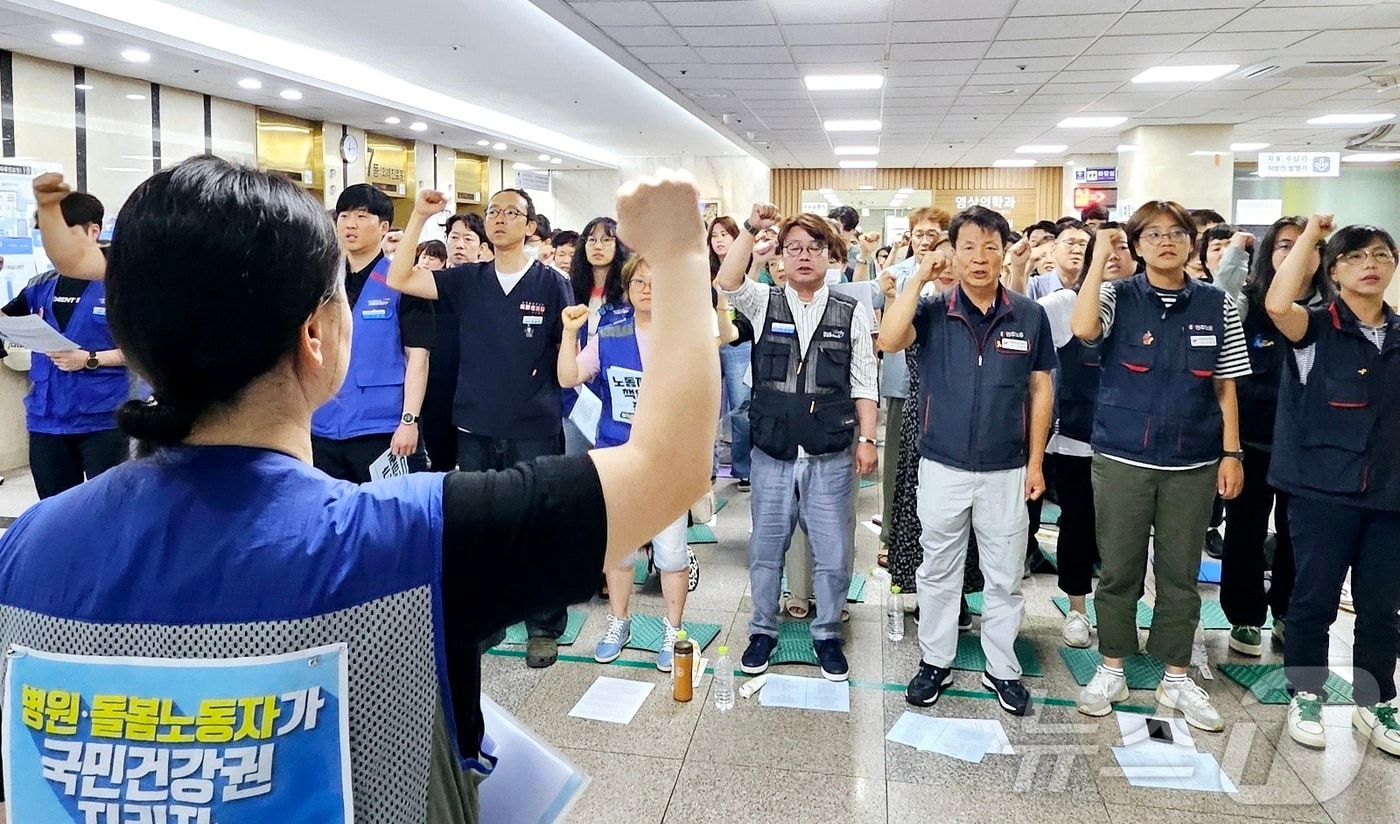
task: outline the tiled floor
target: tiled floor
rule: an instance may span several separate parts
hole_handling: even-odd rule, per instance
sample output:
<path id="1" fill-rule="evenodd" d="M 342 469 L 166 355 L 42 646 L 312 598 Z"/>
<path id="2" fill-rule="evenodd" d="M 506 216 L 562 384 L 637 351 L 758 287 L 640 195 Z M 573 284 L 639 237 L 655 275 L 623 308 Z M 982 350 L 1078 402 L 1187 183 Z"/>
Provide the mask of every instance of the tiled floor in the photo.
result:
<path id="1" fill-rule="evenodd" d="M 1329 747 L 1320 753 L 1297 747 L 1283 731 L 1285 707 L 1259 705 L 1245 690 L 1221 678 L 1203 684 L 1228 723 L 1225 733 L 1195 733 L 1197 748 L 1214 754 L 1241 791 L 1234 795 L 1134 788 L 1126 783 L 1109 750 L 1120 741 L 1114 719 L 1086 719 L 1068 705 L 1079 689 L 1057 656 L 1060 615 L 1049 599 L 1058 593 L 1053 575 L 1026 580 L 1026 619 L 1022 634 L 1033 641 L 1046 669 L 1046 677 L 1026 679 L 1039 703 L 1032 717 L 1009 717 L 978 687 L 976 673 L 957 672 L 955 688 L 927 715 L 1000 719 L 1018 755 L 988 755 L 982 764 L 970 764 L 883 741 L 884 734 L 906 708 L 902 691 L 919 658 L 912 620 L 902 643 L 885 640 L 877 603 L 854 604 L 847 635 L 853 687 L 850 715 L 761 708 L 756 699 L 740 699 L 734 711 L 722 715 L 711 705 L 708 678 L 689 705 L 671 701 L 668 678 L 652 668 L 649 654 L 625 650 L 622 665 L 600 666 L 591 661 L 592 644 L 602 630 L 606 605 L 595 599 L 581 637 L 550 670 L 528 670 L 520 657 L 489 654 L 483 662 L 485 691 L 590 774 L 593 782 L 570 816 L 573 821 L 630 823 L 792 820 L 842 822 L 1129 822 L 1173 819 L 1201 824 L 1271 820 L 1278 822 L 1400 822 L 1400 761 L 1372 749 L 1349 727 L 1350 708 L 1328 707 Z M 722 633 L 704 654 L 713 659 L 717 645 L 728 642 L 737 654 L 747 642 L 747 497 L 726 484 L 720 494 L 731 502 L 718 516 L 718 544 L 695 546 L 702 565 L 701 587 L 688 599 L 687 619 L 720 624 Z M 626 726 L 569 718 L 567 713 L 599 674 L 658 683 L 634 720 Z M 0 487 L 0 530 L 35 499 L 31 479 L 17 470 Z M 1333 630 L 1333 665 L 1349 665 L 1352 616 L 1343 615 Z M 663 604 L 654 578 L 634 593 L 632 611 L 659 615 Z M 870 570 L 878 540 L 863 526 L 857 530 L 857 570 Z M 1243 660 L 1228 651 L 1225 632 L 1206 633 L 1211 661 Z M 864 519 L 879 507 L 878 486 L 862 490 L 858 509 Z M 812 667 L 779 666 L 774 671 L 814 677 Z M 1151 705 L 1151 692 L 1134 692 L 1132 704 Z M 1266 632 L 1266 661 L 1278 660 Z M 1217 587 L 1203 586 L 1205 597 L 1218 598 Z"/>

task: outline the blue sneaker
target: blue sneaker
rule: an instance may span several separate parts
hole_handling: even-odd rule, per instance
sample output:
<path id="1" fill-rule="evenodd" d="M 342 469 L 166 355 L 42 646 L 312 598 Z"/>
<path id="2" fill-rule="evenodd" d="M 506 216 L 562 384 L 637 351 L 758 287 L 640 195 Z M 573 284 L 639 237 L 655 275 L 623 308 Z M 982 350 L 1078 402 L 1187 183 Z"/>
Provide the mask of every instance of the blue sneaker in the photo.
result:
<path id="1" fill-rule="evenodd" d="M 759 633 L 750 636 L 750 642 L 741 659 L 741 670 L 747 675 L 758 675 L 767 671 L 771 655 L 777 644 L 777 638 Z"/>
<path id="2" fill-rule="evenodd" d="M 631 619 L 620 619 L 608 613 L 607 618 L 607 629 L 602 637 L 596 644 L 594 658 L 599 663 L 609 663 L 617 659 L 620 655 L 622 650 L 631 639 Z"/>
<path id="3" fill-rule="evenodd" d="M 657 656 L 656 666 L 659 671 L 668 673 L 673 670 L 674 647 L 677 640 L 677 634 L 680 628 L 671 626 L 668 619 L 663 618 L 664 630 L 664 637 Z"/>
<path id="4" fill-rule="evenodd" d="M 843 652 L 843 643 L 841 639 L 823 639 L 814 641 L 814 650 L 819 660 L 821 674 L 827 681 L 842 682 L 848 680 L 848 664 Z"/>

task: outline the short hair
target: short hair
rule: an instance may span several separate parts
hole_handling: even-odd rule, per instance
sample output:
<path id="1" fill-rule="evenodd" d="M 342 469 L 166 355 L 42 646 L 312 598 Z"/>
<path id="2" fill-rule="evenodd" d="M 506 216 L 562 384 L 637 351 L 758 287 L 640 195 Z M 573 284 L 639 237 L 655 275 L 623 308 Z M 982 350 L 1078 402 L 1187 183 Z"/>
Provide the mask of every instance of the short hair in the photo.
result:
<path id="1" fill-rule="evenodd" d="M 1208 225 L 1213 224 L 1226 223 L 1225 219 L 1219 212 L 1209 209 L 1194 209 L 1189 211 L 1189 215 L 1193 223 L 1198 230 L 1203 229 Z"/>
<path id="2" fill-rule="evenodd" d="M 1057 236 L 1059 232 L 1064 225 L 1070 223 L 1082 223 L 1077 217 L 1071 215 L 1069 216 L 1063 216 L 1055 221 L 1054 220 L 1055 229 L 1055 233 Z"/>
<path id="3" fill-rule="evenodd" d="M 921 207 L 911 211 L 908 216 L 910 230 L 921 223 L 926 222 L 932 222 L 939 226 L 940 230 L 947 227 L 947 212 L 929 207 Z"/>
<path id="4" fill-rule="evenodd" d="M 393 203 L 385 193 L 368 184 L 355 184 L 345 188 L 337 199 L 335 209 L 337 217 L 342 213 L 360 210 L 364 210 L 384 223 L 392 223 L 394 216 Z"/>
<path id="5" fill-rule="evenodd" d="M 518 188 L 504 188 L 492 195 L 492 200 L 497 196 L 504 193 L 512 193 L 521 197 L 526 202 L 526 215 L 527 221 L 538 222 L 538 217 L 532 197 L 524 189 Z"/>
<path id="6" fill-rule="evenodd" d="M 544 214 L 536 214 L 534 218 L 537 228 L 535 233 L 542 241 L 551 239 L 552 229 L 549 219 Z"/>
<path id="7" fill-rule="evenodd" d="M 101 226 L 104 220 L 105 212 L 104 206 L 98 198 L 90 194 L 82 192 L 71 192 L 63 198 L 59 205 L 66 224 L 70 227 L 86 226 L 94 224 Z"/>
<path id="8" fill-rule="evenodd" d="M 398 232 L 403 232 L 405 228 L 398 226 L 391 226 L 387 231 L 387 233 Z"/>
<path id="9" fill-rule="evenodd" d="M 1145 203 L 1136 210 L 1123 226 L 1131 252 L 1135 260 L 1141 260 L 1136 251 L 1141 235 L 1150 223 L 1162 217 L 1166 217 L 1189 234 L 1189 239 L 1193 249 L 1197 238 L 1198 230 L 1191 214 L 1181 204 L 1171 201 L 1156 200 Z"/>
<path id="10" fill-rule="evenodd" d="M 952 243 L 956 244 L 959 233 L 963 226 L 970 224 L 998 234 L 1004 247 L 1009 243 L 1011 232 L 1010 226 L 1006 218 L 1000 213 L 981 206 L 972 206 L 956 214 L 952 219 L 948 228 L 948 234 Z"/>
<path id="11" fill-rule="evenodd" d="M 1356 250 L 1364 249 L 1376 240 L 1383 242 L 1394 256 L 1397 251 L 1395 240 L 1387 231 L 1377 226 L 1368 224 L 1357 224 L 1347 226 L 1335 232 L 1327 242 L 1322 252 L 1322 270 L 1330 278 L 1334 267 L 1342 256 Z"/>
<path id="12" fill-rule="evenodd" d="M 1097 232 L 1091 232 L 1089 240 L 1084 252 L 1084 259 L 1085 263 L 1082 267 L 1074 288 L 1077 290 L 1088 273 L 1097 242 L 1098 236 Z M 1113 221 L 1107 221 L 1098 228 L 1099 232 L 1110 229 L 1122 229 L 1121 224 Z"/>
<path id="13" fill-rule="evenodd" d="M 1081 210 L 1080 219 L 1085 222 L 1092 220 L 1109 221 L 1109 214 L 1106 208 L 1099 204 L 1093 204 Z"/>
<path id="14" fill-rule="evenodd" d="M 445 245 L 442 241 L 436 240 L 430 240 L 419 243 L 415 251 L 414 262 L 426 254 L 444 261 L 448 261 L 448 253 Z"/>
<path id="15" fill-rule="evenodd" d="M 932 217 L 940 226 L 946 229 L 951 220 L 951 215 L 947 210 L 935 207 L 932 211 Z"/>
<path id="16" fill-rule="evenodd" d="M 1068 230 L 1075 230 L 1084 232 L 1092 235 L 1093 234 L 1085 224 L 1079 220 L 1069 219 L 1063 219 L 1056 225 L 1056 229 L 1054 234 L 1056 238 Z"/>
<path id="17" fill-rule="evenodd" d="M 1207 258 L 1210 242 L 1214 240 L 1229 240 L 1236 231 L 1234 227 L 1224 223 L 1220 223 L 1202 232 L 1198 244 L 1198 258 L 1203 270 L 1212 277 L 1215 273 L 1211 271 L 1207 264 Z"/>
<path id="18" fill-rule="evenodd" d="M 579 238 L 579 233 L 572 230 L 561 229 L 553 232 L 551 239 L 551 245 L 557 249 L 564 246 L 575 246 Z"/>
<path id="19" fill-rule="evenodd" d="M 447 218 L 444 224 L 444 237 L 451 234 L 456 224 L 461 223 L 465 224 L 466 228 L 475 234 L 480 242 L 489 246 L 483 218 L 475 213 L 463 213 L 461 214 L 454 214 Z"/>
<path id="20" fill-rule="evenodd" d="M 324 304 L 339 294 L 343 263 L 337 235 L 320 202 L 286 178 L 203 155 L 163 169 L 139 184 L 122 207 L 106 268 L 108 320 L 116 342 L 138 373 L 152 385 L 154 403 L 130 401 L 117 411 L 118 426 L 143 442 L 142 451 L 183 441 L 199 418 L 214 408 L 236 401 L 250 383 L 272 370 L 295 349 L 303 325 Z"/>
<path id="21" fill-rule="evenodd" d="M 779 228 L 778 243 L 779 247 L 785 246 L 789 233 L 795 229 L 802 229 L 814 239 L 827 245 L 829 256 L 833 248 L 845 250 L 846 243 L 827 220 L 818 215 L 810 213 L 801 213 L 783 221 Z"/>
<path id="22" fill-rule="evenodd" d="M 630 287 L 630 284 L 635 275 L 638 268 L 647 264 L 645 260 L 639 255 L 633 254 L 628 257 L 621 269 L 621 286 L 624 299 Z"/>
<path id="23" fill-rule="evenodd" d="M 860 220 L 860 215 L 852 206 L 842 205 L 834 208 L 829 211 L 827 217 L 834 220 L 838 221 L 843 231 L 847 232 L 854 231 L 859 224 Z"/>
<path id="24" fill-rule="evenodd" d="M 1040 220 L 1026 227 L 1023 232 L 1023 236 L 1028 238 L 1031 233 L 1037 230 L 1044 231 L 1053 238 L 1058 234 L 1057 227 L 1055 223 L 1048 220 Z"/>

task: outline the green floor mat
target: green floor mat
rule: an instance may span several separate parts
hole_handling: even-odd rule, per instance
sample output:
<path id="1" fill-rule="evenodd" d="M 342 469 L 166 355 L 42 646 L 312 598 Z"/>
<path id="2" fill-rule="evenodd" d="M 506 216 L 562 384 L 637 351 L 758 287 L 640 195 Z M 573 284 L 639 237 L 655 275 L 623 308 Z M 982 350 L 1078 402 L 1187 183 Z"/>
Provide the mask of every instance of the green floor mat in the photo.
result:
<path id="1" fill-rule="evenodd" d="M 878 482 L 872 479 L 861 479 L 859 485 L 861 489 L 863 489 L 875 486 Z"/>
<path id="2" fill-rule="evenodd" d="M 1216 600 L 1203 599 L 1201 604 L 1200 621 L 1201 627 L 1206 630 L 1227 630 L 1232 629 L 1232 625 L 1226 617 L 1220 602 Z M 1271 611 L 1266 614 L 1265 622 L 1260 629 L 1267 631 L 1273 628 L 1273 619 Z"/>
<path id="3" fill-rule="evenodd" d="M 655 616 L 634 614 L 632 617 L 631 640 L 624 646 L 629 649 L 643 650 L 655 653 L 659 651 L 664 635 L 663 619 Z M 689 637 L 701 651 L 716 638 L 721 629 L 719 624 L 704 623 L 683 621 L 682 627 L 687 633 Z"/>
<path id="4" fill-rule="evenodd" d="M 1164 665 L 1144 652 L 1124 660 L 1125 679 L 1129 688 L 1139 690 L 1155 689 L 1162 679 L 1164 672 Z M 1095 650 L 1061 647 L 1059 651 L 1062 659 L 1071 674 L 1081 686 L 1088 684 L 1102 660 L 1102 656 Z"/>
<path id="5" fill-rule="evenodd" d="M 865 596 L 867 585 L 867 581 L 864 575 L 855 572 L 852 576 L 847 595 L 847 602 L 852 603 L 860 603 L 865 601 Z"/>
<path id="6" fill-rule="evenodd" d="M 988 667 L 979 636 L 964 633 L 959 635 L 956 655 L 950 666 L 954 669 L 975 672 L 984 672 Z M 1023 675 L 1031 677 L 1043 677 L 1044 670 L 1034 644 L 1027 639 L 1017 638 L 1014 645 L 1015 652 L 1022 669 Z"/>
<path id="7" fill-rule="evenodd" d="M 718 539 L 712 529 L 707 524 L 697 524 L 688 528 L 687 535 L 687 542 L 690 544 L 714 544 L 718 543 Z"/>
<path id="8" fill-rule="evenodd" d="M 586 612 L 570 609 L 564 634 L 558 639 L 558 643 L 565 646 L 573 644 L 577 639 L 588 617 Z M 499 645 L 525 645 L 528 639 L 526 627 L 523 622 L 507 627 L 506 637 Z"/>
<path id="9" fill-rule="evenodd" d="M 810 631 L 810 623 L 806 621 L 783 621 L 780 625 L 780 632 L 777 645 L 770 657 L 770 664 L 792 664 L 796 663 L 814 665 L 819 664 L 813 645 L 813 641 Z"/>
<path id="10" fill-rule="evenodd" d="M 964 599 L 971 614 L 980 616 L 983 611 L 983 592 L 965 593 Z"/>
<path id="11" fill-rule="evenodd" d="M 1228 678 L 1246 688 L 1263 704 L 1284 705 L 1290 703 L 1287 681 L 1281 664 L 1237 664 L 1223 663 L 1215 665 L 1216 669 Z M 1325 704 L 1354 704 L 1352 685 L 1334 673 L 1329 673 L 1325 684 L 1326 694 Z"/>
<path id="12" fill-rule="evenodd" d="M 1139 628 L 1151 628 L 1153 616 L 1153 607 L 1140 600 L 1137 605 L 1137 623 Z M 1097 617 L 1093 597 L 1087 598 L 1086 611 L 1091 626 L 1097 627 Z M 1069 598 L 1065 596 L 1055 596 L 1052 601 L 1062 614 L 1067 616 L 1069 611 Z"/>
<path id="13" fill-rule="evenodd" d="M 1045 501 L 1042 506 L 1042 512 L 1040 521 L 1042 525 L 1058 525 L 1061 518 L 1061 508 L 1056 504 L 1049 501 Z"/>
<path id="14" fill-rule="evenodd" d="M 634 564 L 634 585 L 639 585 L 644 584 L 649 576 L 649 563 L 645 560 L 641 560 Z"/>
<path id="15" fill-rule="evenodd" d="M 717 498 L 714 510 L 717 513 L 723 510 L 729 503 L 729 498 Z"/>

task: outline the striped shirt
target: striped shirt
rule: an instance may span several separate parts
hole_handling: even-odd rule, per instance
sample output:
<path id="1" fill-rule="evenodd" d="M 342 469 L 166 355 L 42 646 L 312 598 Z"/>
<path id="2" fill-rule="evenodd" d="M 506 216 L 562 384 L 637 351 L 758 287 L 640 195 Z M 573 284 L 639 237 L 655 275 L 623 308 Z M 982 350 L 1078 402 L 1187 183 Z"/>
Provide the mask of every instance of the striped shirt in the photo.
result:
<path id="1" fill-rule="evenodd" d="M 873 348 L 873 321 L 870 310 L 858 303 L 851 319 L 851 354 L 850 371 L 851 395 L 853 399 L 866 399 L 879 403 L 877 365 Z M 794 320 L 801 349 L 804 357 L 814 334 L 825 313 L 829 290 L 824 286 L 815 292 L 811 301 L 804 304 L 792 288 L 784 286 L 783 291 Z M 747 278 L 738 290 L 724 292 L 734 309 L 744 315 L 753 325 L 756 338 L 762 334 L 772 288 Z"/>
<path id="2" fill-rule="evenodd" d="M 1315 363 L 1316 355 L 1316 344 L 1312 343 L 1294 350 L 1293 354 L 1298 367 L 1300 384 L 1306 385 L 1311 371 Z M 1386 338 L 1387 329 L 1386 325 L 1372 326 L 1358 322 L 1357 327 L 1379 350 L 1383 350 Z"/>
<path id="3" fill-rule="evenodd" d="M 1215 369 L 1215 379 L 1238 379 L 1252 374 L 1246 341 L 1238 308 L 1234 300 L 1227 294 L 1224 305 L 1224 319 L 1225 325 L 1222 344 Z M 1102 326 L 1101 337 L 1106 338 L 1112 331 L 1116 312 L 1116 284 L 1123 281 L 1103 282 L 1100 291 L 1100 318 Z M 1179 297 L 1179 291 L 1159 289 L 1154 287 L 1164 306 L 1169 309 Z"/>

